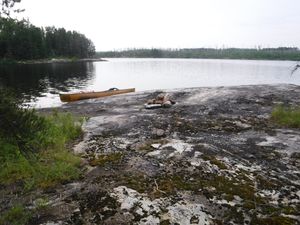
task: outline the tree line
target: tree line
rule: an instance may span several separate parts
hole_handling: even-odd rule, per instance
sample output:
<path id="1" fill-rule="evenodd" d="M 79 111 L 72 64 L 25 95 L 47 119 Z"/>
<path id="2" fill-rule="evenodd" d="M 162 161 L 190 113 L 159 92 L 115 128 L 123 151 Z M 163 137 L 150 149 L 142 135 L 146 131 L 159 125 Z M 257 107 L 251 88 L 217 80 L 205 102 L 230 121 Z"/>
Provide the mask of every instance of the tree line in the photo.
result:
<path id="1" fill-rule="evenodd" d="M 300 61 L 300 51 L 298 48 L 284 47 L 280 47 L 278 48 L 255 48 L 251 49 L 247 48 L 230 48 L 218 49 L 212 48 L 174 49 L 131 49 L 120 51 L 115 51 L 97 52 L 97 56 L 105 58 L 111 58 L 115 57 L 120 58 L 124 57 L 129 58 L 193 58 L 216 59 L 254 59 L 258 60 L 262 59 L 271 60 L 289 60 Z"/>
<path id="2" fill-rule="evenodd" d="M 92 57 L 95 53 L 95 47 L 92 41 L 82 34 L 75 31 L 68 31 L 63 28 L 48 27 L 44 28 L 40 28 L 35 26 L 26 20 L 20 20 L 20 21 L 7 17 L 0 17 L 0 59 L 26 60 L 47 58 L 54 57 L 72 57 L 85 58 Z"/>

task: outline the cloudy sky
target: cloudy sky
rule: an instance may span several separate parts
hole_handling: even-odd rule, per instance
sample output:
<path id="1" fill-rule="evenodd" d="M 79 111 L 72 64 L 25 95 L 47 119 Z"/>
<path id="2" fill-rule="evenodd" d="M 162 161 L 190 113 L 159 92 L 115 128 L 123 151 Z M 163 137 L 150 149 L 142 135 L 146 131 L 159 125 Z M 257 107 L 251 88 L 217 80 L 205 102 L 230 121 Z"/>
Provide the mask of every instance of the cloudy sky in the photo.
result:
<path id="1" fill-rule="evenodd" d="M 35 26 L 49 26 L 64 27 L 69 30 L 76 30 L 84 34 L 93 41 L 98 51 L 111 50 L 117 50 L 129 48 L 186 48 L 209 47 L 267 47 L 290 46 L 300 47 L 300 0 L 83 0 L 22 0 L 21 6 L 27 10 L 21 15 L 29 19 Z"/>

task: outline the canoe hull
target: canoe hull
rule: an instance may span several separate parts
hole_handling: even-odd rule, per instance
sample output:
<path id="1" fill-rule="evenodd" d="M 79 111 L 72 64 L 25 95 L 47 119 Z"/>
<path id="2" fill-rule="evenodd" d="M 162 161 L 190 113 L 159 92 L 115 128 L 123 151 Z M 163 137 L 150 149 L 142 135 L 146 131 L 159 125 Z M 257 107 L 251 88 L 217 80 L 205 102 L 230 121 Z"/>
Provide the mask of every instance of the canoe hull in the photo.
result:
<path id="1" fill-rule="evenodd" d="M 110 96 L 115 95 L 128 93 L 133 92 L 135 92 L 135 88 L 131 88 L 129 89 L 111 90 L 99 92 L 87 92 L 68 94 L 59 94 L 61 102 L 69 102 L 81 100 L 94 98 L 98 98 Z"/>

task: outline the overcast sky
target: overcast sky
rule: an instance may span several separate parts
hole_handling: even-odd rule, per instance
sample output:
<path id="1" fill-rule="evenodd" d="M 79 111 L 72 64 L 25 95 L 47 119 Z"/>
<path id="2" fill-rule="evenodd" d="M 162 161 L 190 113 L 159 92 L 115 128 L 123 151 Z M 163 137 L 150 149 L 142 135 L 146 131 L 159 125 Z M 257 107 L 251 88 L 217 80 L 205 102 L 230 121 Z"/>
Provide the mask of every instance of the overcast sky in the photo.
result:
<path id="1" fill-rule="evenodd" d="M 35 26 L 50 26 L 63 27 L 69 30 L 75 30 L 84 34 L 93 41 L 98 51 L 123 49 L 128 48 L 186 48 L 209 47 L 267 47 L 290 46 L 300 47 L 300 0 L 83 0 L 22 0 L 21 6 L 27 10 L 21 15 L 29 19 Z"/>

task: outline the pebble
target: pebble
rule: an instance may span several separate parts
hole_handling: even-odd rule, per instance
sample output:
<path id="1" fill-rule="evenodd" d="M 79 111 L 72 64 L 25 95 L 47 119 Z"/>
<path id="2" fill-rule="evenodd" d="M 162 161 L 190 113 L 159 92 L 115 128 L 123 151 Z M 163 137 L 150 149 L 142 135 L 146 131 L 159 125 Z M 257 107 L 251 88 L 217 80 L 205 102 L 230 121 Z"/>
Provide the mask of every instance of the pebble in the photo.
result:
<path id="1" fill-rule="evenodd" d="M 165 131 L 161 129 L 154 128 L 152 131 L 152 133 L 154 136 L 161 137 L 165 135 Z"/>

